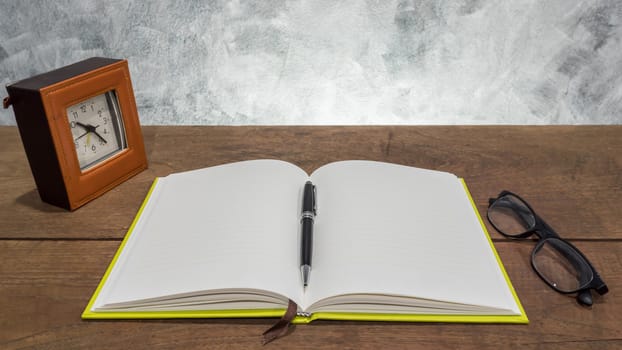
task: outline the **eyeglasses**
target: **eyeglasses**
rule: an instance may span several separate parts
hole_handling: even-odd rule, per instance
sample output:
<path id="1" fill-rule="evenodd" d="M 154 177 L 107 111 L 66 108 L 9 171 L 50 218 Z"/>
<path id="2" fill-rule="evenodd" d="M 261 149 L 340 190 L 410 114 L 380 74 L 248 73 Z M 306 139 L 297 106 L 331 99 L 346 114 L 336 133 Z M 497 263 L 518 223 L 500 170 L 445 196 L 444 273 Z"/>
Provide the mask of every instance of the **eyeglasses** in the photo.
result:
<path id="1" fill-rule="evenodd" d="M 593 303 L 591 288 L 601 295 L 608 292 L 607 286 L 588 260 L 574 245 L 563 239 L 543 220 L 533 210 L 529 204 L 517 195 L 507 191 L 502 191 L 497 198 L 490 198 L 487 214 L 487 218 L 494 228 L 504 236 L 514 239 L 526 239 L 534 234 L 540 238 L 532 253 L 531 260 L 532 266 L 541 279 L 558 292 L 565 294 L 577 293 L 577 301 L 581 304 L 589 306 Z"/>

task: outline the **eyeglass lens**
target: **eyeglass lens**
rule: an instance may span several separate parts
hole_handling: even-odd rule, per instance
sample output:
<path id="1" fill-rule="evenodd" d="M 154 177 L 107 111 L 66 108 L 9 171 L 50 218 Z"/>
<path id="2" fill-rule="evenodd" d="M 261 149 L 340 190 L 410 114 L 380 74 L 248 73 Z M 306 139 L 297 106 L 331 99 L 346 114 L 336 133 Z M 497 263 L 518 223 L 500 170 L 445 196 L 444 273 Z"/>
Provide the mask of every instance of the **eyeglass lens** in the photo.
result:
<path id="1" fill-rule="evenodd" d="M 555 238 L 550 238 L 542 241 L 535 248 L 532 261 L 534 267 L 540 276 L 549 284 L 556 289 L 563 292 L 574 292 L 584 287 L 590 283 L 593 277 L 593 273 L 589 265 L 575 249 L 562 240 Z"/>
<path id="2" fill-rule="evenodd" d="M 490 207 L 488 211 L 488 218 L 495 227 L 496 229 L 509 236 L 516 236 L 532 229 L 535 225 L 536 220 L 534 214 L 524 202 L 515 196 L 511 195 L 506 195 L 497 199 Z"/>

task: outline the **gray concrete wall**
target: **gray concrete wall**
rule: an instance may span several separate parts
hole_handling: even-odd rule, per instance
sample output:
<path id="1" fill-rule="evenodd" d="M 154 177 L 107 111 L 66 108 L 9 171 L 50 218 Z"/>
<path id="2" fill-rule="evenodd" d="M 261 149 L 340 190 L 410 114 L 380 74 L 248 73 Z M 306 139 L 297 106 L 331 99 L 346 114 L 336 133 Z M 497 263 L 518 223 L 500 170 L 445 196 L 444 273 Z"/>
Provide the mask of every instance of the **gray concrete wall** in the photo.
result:
<path id="1" fill-rule="evenodd" d="M 620 0 L 519 0 L 436 0 L 343 0 L 186 1 L 60 0 L 52 1 L 0 0 L 0 81 L 2 85 L 93 56 L 128 58 L 142 124 L 593 124 L 620 124 L 622 120 L 622 4 Z M 0 111 L 0 124 L 15 124 L 11 109 Z"/>

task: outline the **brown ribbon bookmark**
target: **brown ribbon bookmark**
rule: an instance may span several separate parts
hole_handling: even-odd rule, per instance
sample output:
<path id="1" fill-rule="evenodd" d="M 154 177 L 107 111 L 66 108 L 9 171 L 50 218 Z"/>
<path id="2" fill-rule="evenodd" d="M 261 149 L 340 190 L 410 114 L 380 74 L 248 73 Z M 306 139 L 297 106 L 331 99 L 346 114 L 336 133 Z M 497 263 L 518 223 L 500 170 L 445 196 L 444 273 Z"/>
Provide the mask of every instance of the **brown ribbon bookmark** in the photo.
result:
<path id="1" fill-rule="evenodd" d="M 264 345 L 270 342 L 287 334 L 290 328 L 292 320 L 294 319 L 297 313 L 297 304 L 290 299 L 288 305 L 287 309 L 285 313 L 277 323 L 263 333 L 263 337 L 262 344 Z"/>

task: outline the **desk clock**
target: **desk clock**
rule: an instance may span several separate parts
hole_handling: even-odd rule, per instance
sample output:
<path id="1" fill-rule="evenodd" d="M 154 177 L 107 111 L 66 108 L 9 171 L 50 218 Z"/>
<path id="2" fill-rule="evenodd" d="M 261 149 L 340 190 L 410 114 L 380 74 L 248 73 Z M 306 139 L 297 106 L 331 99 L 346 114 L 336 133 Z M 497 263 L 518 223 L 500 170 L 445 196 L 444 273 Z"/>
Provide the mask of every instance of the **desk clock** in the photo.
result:
<path id="1" fill-rule="evenodd" d="M 140 126 L 127 61 L 95 57 L 11 84 L 6 87 L 9 95 L 3 102 L 5 109 L 12 105 L 21 138 L 40 197 L 45 202 L 73 211 L 148 167 L 142 134 Z"/>

